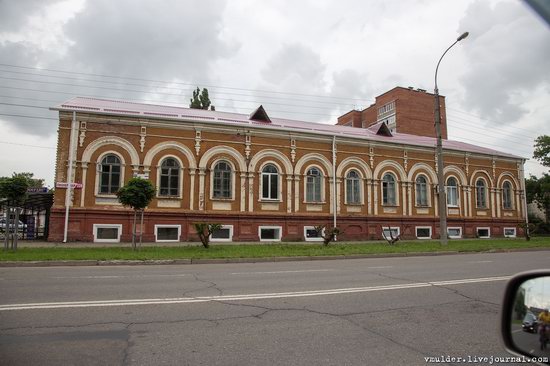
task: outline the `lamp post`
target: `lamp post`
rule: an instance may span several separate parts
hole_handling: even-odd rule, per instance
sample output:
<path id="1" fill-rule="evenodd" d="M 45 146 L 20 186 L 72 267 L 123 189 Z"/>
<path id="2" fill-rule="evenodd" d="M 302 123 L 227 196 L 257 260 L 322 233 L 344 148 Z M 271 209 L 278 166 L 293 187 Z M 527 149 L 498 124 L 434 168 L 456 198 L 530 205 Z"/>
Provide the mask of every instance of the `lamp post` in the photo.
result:
<path id="1" fill-rule="evenodd" d="M 435 80 L 434 95 L 435 99 L 434 108 L 434 113 L 437 142 L 437 148 L 436 152 L 437 156 L 438 180 L 438 189 L 439 193 L 438 198 L 438 203 L 440 222 L 440 241 L 442 245 L 447 245 L 448 241 L 447 236 L 447 206 L 444 179 L 444 172 L 442 140 L 441 127 L 441 119 L 440 110 L 439 93 L 437 83 L 437 79 L 438 69 L 441 62 L 446 53 L 457 43 L 467 37 L 470 33 L 466 32 L 457 38 L 453 44 L 447 48 L 438 61 L 435 72 Z"/>

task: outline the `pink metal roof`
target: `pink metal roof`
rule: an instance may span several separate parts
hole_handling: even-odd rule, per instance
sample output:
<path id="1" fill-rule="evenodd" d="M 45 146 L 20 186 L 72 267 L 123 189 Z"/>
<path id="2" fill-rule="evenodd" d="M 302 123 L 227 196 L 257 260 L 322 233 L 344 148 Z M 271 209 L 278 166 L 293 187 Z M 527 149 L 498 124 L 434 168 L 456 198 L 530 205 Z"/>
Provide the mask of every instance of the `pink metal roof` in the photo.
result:
<path id="1" fill-rule="evenodd" d="M 405 134 L 393 133 L 393 137 L 377 135 L 376 130 L 337 125 L 332 125 L 270 117 L 271 123 L 251 121 L 248 115 L 243 114 L 195 109 L 162 105 L 149 104 L 126 101 L 83 97 L 76 97 L 50 109 L 61 111 L 75 111 L 123 116 L 132 116 L 156 118 L 185 121 L 208 122 L 224 124 L 250 125 L 260 128 L 281 129 L 299 132 L 308 132 L 325 135 L 338 136 L 373 141 L 435 148 L 436 144 L 435 138 Z M 443 140 L 444 149 L 522 159 L 522 158 L 514 155 L 462 142 L 449 140 Z"/>

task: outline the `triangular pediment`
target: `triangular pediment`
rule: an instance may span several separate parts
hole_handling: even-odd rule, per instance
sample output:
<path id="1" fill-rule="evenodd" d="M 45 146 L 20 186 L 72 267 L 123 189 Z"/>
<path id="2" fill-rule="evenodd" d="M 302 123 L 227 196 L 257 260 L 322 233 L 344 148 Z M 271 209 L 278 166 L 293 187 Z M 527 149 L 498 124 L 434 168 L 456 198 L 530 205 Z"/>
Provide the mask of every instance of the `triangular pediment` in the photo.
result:
<path id="1" fill-rule="evenodd" d="M 393 137 L 393 136 L 390 130 L 386 124 L 385 123 L 381 123 L 376 133 L 378 135 L 389 137 Z"/>
<path id="2" fill-rule="evenodd" d="M 250 114 L 249 119 L 250 120 L 268 123 L 271 123 L 271 121 L 265 110 L 261 104 L 257 109 Z"/>

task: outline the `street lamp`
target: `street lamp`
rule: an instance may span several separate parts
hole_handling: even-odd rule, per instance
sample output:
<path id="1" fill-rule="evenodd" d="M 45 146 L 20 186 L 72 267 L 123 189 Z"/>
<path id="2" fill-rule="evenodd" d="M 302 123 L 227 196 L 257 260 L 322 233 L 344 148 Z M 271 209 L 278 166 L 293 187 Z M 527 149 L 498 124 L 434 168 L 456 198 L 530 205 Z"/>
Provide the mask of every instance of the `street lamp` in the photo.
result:
<path id="1" fill-rule="evenodd" d="M 439 192 L 438 199 L 440 222 L 440 241 L 442 245 L 447 245 L 447 206 L 444 179 L 444 172 L 442 140 L 441 127 L 441 119 L 440 110 L 439 93 L 437 83 L 437 75 L 439 66 L 444 56 L 455 44 L 464 39 L 470 34 L 466 32 L 457 38 L 453 44 L 447 48 L 440 58 L 437 64 L 435 73 L 435 77 L 434 98 L 435 96 L 434 111 L 435 124 L 437 139 L 437 152 L 436 150 L 437 158 L 438 180 L 438 190 Z"/>

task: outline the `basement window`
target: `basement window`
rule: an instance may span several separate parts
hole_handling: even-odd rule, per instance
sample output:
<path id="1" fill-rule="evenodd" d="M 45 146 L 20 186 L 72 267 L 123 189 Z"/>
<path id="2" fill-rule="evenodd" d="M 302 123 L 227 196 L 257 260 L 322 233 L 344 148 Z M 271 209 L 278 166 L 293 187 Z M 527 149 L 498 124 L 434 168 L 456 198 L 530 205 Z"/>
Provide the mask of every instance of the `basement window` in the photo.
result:
<path id="1" fill-rule="evenodd" d="M 397 238 L 400 234 L 400 228 L 398 227 L 383 227 L 382 234 L 382 238 L 386 240 L 393 238 Z"/>
<path id="2" fill-rule="evenodd" d="M 259 231 L 259 235 L 260 241 L 281 241 L 282 233 L 282 227 L 280 226 L 260 226 L 258 230 Z"/>
<path id="3" fill-rule="evenodd" d="M 515 238 L 516 236 L 516 228 L 504 228 L 504 236 L 508 238 Z"/>
<path id="4" fill-rule="evenodd" d="M 313 241 L 311 242 L 319 241 L 323 241 L 323 237 L 325 229 L 323 228 L 321 233 L 317 232 L 317 231 L 314 226 L 304 226 L 304 237 L 305 241 Z"/>
<path id="5" fill-rule="evenodd" d="M 449 238 L 454 239 L 458 239 L 462 238 L 462 228 L 460 227 L 449 227 L 447 230 L 448 236 Z"/>
<path id="6" fill-rule="evenodd" d="M 477 230 L 477 237 L 480 238 L 490 238 L 490 228 L 486 227 L 478 227 Z"/>
<path id="7" fill-rule="evenodd" d="M 416 227 L 416 235 L 417 239 L 431 239 L 432 235 L 432 228 L 428 226 L 424 227 Z"/>
<path id="8" fill-rule="evenodd" d="M 156 242 L 179 242 L 181 233 L 181 225 L 155 225 L 155 236 Z"/>
<path id="9" fill-rule="evenodd" d="M 211 235 L 211 241 L 224 242 L 230 242 L 232 241 L 233 233 L 233 225 L 224 225 L 218 230 L 214 231 Z"/>
<path id="10" fill-rule="evenodd" d="M 122 224 L 93 224 L 93 228 L 94 242 L 115 243 L 119 243 L 122 231 Z"/>

